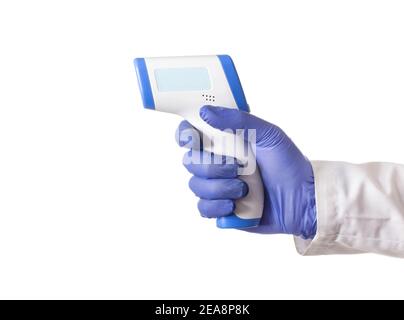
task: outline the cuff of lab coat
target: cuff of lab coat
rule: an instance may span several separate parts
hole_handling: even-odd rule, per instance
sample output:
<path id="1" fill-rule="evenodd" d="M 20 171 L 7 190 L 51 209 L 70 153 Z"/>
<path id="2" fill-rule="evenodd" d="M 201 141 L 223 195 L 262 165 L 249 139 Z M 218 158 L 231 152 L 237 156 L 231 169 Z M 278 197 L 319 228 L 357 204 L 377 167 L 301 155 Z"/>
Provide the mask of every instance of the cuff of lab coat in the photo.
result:
<path id="1" fill-rule="evenodd" d="M 315 237 L 311 240 L 305 240 L 298 237 L 294 237 L 295 245 L 298 252 L 302 255 L 314 255 L 341 254 L 358 253 L 358 251 L 347 247 L 337 242 L 337 239 L 340 232 L 342 217 L 338 216 L 337 203 L 338 196 L 337 189 L 340 177 L 339 173 L 342 163 L 337 162 L 317 161 L 311 162 L 313 168 L 315 181 L 315 189 L 317 220 L 317 231 Z"/>

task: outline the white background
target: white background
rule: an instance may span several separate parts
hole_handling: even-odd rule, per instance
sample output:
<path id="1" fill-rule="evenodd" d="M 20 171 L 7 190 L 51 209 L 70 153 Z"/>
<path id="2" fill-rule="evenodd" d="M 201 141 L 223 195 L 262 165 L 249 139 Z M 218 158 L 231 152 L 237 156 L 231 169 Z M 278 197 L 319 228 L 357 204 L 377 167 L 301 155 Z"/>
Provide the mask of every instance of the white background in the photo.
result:
<path id="1" fill-rule="evenodd" d="M 133 57 L 227 53 L 233 56 L 253 113 L 281 126 L 310 159 L 341 160 L 356 162 L 381 160 L 404 163 L 403 133 L 404 79 L 404 4 L 399 1 L 178 1 L 2 1 L 0 5 L 0 298 L 404 298 L 404 260 L 372 255 L 311 257 L 301 257 L 295 251 L 291 237 L 254 235 L 238 231 L 216 229 L 213 221 L 200 218 L 196 206 L 197 200 L 187 188 L 188 174 L 181 164 L 183 150 L 175 145 L 174 132 L 179 121 L 175 116 L 142 109 L 132 62 Z"/>

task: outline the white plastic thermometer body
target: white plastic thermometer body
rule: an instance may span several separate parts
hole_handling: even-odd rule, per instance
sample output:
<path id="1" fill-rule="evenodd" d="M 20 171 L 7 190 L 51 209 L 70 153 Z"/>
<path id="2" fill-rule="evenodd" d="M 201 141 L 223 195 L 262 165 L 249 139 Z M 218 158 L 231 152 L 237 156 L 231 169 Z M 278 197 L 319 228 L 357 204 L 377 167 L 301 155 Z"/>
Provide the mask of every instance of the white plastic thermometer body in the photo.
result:
<path id="1" fill-rule="evenodd" d="M 150 58 L 135 58 L 135 64 L 144 106 L 146 108 L 164 112 L 173 113 L 181 116 L 188 121 L 204 135 L 204 146 L 205 151 L 238 159 L 244 166 L 239 169 L 240 178 L 248 184 L 248 195 L 236 201 L 236 206 L 234 214 L 217 219 L 217 226 L 221 228 L 247 228 L 257 226 L 262 216 L 264 199 L 263 188 L 261 178 L 254 154 L 250 144 L 245 149 L 243 134 L 235 134 L 221 131 L 210 126 L 200 118 L 199 111 L 202 106 L 207 104 L 239 109 L 248 111 L 248 106 L 234 65 L 230 57 L 225 55 L 214 55 L 210 56 L 168 57 Z"/>

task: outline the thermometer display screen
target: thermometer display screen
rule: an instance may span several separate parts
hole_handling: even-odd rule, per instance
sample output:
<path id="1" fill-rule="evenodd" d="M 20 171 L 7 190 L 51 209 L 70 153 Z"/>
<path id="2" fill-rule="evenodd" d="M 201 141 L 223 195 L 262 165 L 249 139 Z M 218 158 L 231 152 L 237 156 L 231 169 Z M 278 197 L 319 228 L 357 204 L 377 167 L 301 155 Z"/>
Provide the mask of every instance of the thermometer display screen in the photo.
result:
<path id="1" fill-rule="evenodd" d="M 154 74 L 158 90 L 161 92 L 186 91 L 202 91 L 211 89 L 211 84 L 209 74 L 207 68 L 198 67 L 193 68 L 163 68 L 154 70 Z"/>

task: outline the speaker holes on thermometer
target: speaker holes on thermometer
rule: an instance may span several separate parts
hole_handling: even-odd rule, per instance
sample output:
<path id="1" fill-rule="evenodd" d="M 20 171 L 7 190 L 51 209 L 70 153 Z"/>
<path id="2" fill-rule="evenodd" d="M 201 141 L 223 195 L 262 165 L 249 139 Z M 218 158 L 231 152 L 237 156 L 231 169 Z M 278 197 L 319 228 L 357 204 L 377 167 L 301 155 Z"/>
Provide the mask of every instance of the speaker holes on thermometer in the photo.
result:
<path id="1" fill-rule="evenodd" d="M 202 94 L 202 98 L 206 100 L 204 101 L 211 102 L 215 102 L 215 95 L 212 95 Z"/>

